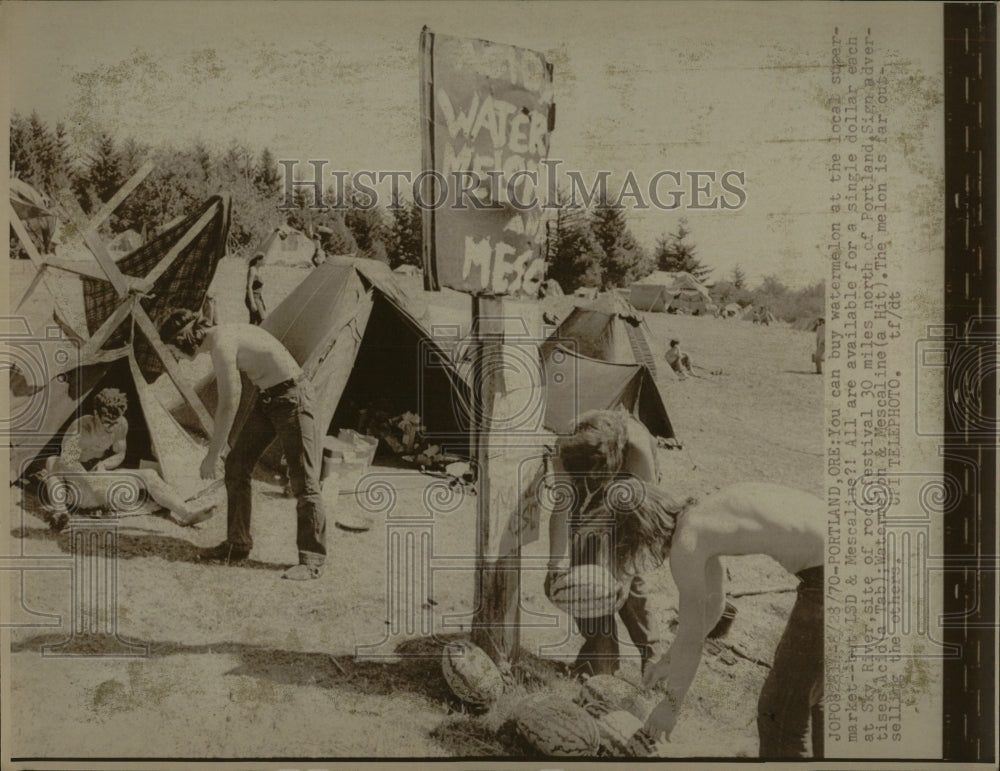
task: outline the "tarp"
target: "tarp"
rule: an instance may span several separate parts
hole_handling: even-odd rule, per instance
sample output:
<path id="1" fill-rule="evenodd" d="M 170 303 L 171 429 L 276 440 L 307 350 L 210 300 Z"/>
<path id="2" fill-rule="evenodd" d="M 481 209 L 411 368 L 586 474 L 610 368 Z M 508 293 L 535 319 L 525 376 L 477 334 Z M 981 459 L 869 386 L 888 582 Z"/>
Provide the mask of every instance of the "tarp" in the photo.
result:
<path id="1" fill-rule="evenodd" d="M 118 268 L 124 275 L 142 279 L 151 275 L 164 258 L 204 216 L 206 223 L 180 252 L 167 269 L 158 276 L 140 302 L 155 324 L 169 308 L 185 308 L 195 311 L 200 310 L 219 261 L 224 254 L 230 221 L 230 202 L 228 196 L 214 196 L 193 213 L 143 246 L 117 261 Z M 88 332 L 92 335 L 122 302 L 119 296 L 109 281 L 83 277 L 84 301 Z M 147 382 L 151 382 L 164 371 L 158 357 L 141 332 L 136 331 L 134 341 L 135 357 Z M 103 345 L 104 350 L 122 348 L 133 342 L 131 318 L 127 318 Z"/>
<path id="2" fill-rule="evenodd" d="M 11 396 L 11 415 L 29 416 L 37 412 L 38 420 L 24 423 L 25 432 L 12 438 L 11 465 L 12 478 L 17 478 L 27 471 L 36 457 L 58 454 L 62 436 L 74 420 L 93 411 L 93 396 L 105 387 L 112 387 L 123 391 L 128 397 L 127 419 L 129 424 L 126 458 L 121 468 L 137 468 L 142 461 L 155 462 L 161 475 L 168 483 L 189 494 L 207 486 L 200 480 L 199 463 L 205 452 L 151 394 L 131 350 L 127 350 L 113 361 L 85 363 L 53 377 L 43 389 Z"/>
<path id="3" fill-rule="evenodd" d="M 102 348 L 82 357 L 78 339 L 58 339 L 63 351 L 57 366 L 46 360 L 34 377 L 12 380 L 11 415 L 22 428 L 11 437 L 12 474 L 16 479 L 36 456 L 58 452 L 61 435 L 76 418 L 91 411 L 93 395 L 106 386 L 123 390 L 129 397 L 127 466 L 136 468 L 139 461 L 157 461 L 167 482 L 191 492 L 204 487 L 197 468 L 204 451 L 176 422 L 153 395 L 148 385 L 162 372 L 162 364 L 141 333 L 134 333 L 132 317 L 128 315 Z M 229 197 L 213 197 L 195 212 L 141 248 L 120 259 L 116 264 L 127 277 L 152 280 L 141 303 L 155 321 L 169 306 L 199 310 L 224 249 L 229 225 Z M 92 333 L 121 305 L 121 299 L 108 281 L 86 276 L 75 279 L 81 284 L 88 331 Z M 172 263 L 164 269 L 163 259 L 184 240 L 188 240 Z M 44 351 L 51 346 L 47 342 L 39 347 Z"/>
<path id="4" fill-rule="evenodd" d="M 655 381 L 655 359 L 647 336 L 649 331 L 642 316 L 626 301 L 615 293 L 606 293 L 592 303 L 577 306 L 541 347 L 547 392 L 545 426 L 556 433 L 566 431 L 577 415 L 587 410 L 623 407 L 644 423 L 653 435 L 668 439 L 675 438 L 662 395 Z"/>

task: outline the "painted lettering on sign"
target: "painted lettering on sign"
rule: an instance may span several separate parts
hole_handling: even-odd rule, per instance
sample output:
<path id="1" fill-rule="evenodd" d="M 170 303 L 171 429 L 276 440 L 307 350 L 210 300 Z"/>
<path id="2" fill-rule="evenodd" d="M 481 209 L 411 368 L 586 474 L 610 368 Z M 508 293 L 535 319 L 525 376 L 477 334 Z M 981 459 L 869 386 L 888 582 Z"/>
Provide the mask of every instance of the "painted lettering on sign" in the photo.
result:
<path id="1" fill-rule="evenodd" d="M 549 153 L 553 101 L 551 70 L 542 54 L 486 41 L 458 39 L 425 32 L 421 39 L 425 78 L 425 171 L 436 172 L 428 177 L 434 190 L 424 198 L 436 203 L 427 212 L 425 271 L 432 289 L 444 287 L 479 295 L 534 295 L 544 277 L 544 236 L 539 205 L 539 166 Z M 433 72 L 433 83 L 426 80 L 426 72 Z"/>

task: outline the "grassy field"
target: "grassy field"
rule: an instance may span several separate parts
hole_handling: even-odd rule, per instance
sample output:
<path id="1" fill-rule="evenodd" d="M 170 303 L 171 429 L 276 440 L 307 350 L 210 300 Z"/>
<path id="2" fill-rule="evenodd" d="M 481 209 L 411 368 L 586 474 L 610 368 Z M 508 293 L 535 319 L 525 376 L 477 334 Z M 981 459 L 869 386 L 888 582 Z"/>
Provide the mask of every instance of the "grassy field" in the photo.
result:
<path id="1" fill-rule="evenodd" d="M 72 615 L 70 573 L 66 570 L 30 570 L 10 587 L 14 622 L 7 678 L 10 752 L 17 757 L 270 758 L 521 756 L 525 751 L 508 728 L 519 697 L 541 689 L 573 695 L 579 687 L 563 675 L 561 663 L 572 659 L 580 642 L 570 623 L 545 600 L 539 571 L 523 574 L 523 655 L 514 670 L 517 687 L 486 714 L 470 714 L 451 696 L 440 672 L 440 640 L 467 633 L 474 587 L 470 570 L 435 569 L 416 602 L 415 623 L 394 628 L 388 606 L 387 529 L 380 526 L 356 535 L 330 528 L 328 568 L 317 582 L 279 581 L 280 570 L 296 561 L 294 502 L 264 478 L 254 482 L 254 554 L 246 567 L 215 567 L 196 563 L 196 552 L 225 538 L 225 516 L 218 515 L 197 529 L 182 529 L 157 516 L 123 517 L 118 528 L 116 599 L 119 636 L 146 651 L 135 657 L 42 655 L 42 647 L 69 639 Z M 663 363 L 659 378 L 682 450 L 660 451 L 665 485 L 676 496 L 701 496 L 736 481 L 767 480 L 822 493 L 822 378 L 812 373 L 813 335 L 783 327 L 759 327 L 743 321 L 647 314 L 654 349 L 661 355 L 671 337 L 678 337 L 699 368 L 699 377 L 676 380 Z M 658 747 L 664 757 L 756 755 L 756 698 L 793 599 L 794 579 L 767 557 L 727 559 L 728 588 L 739 611 L 730 633 L 719 643 L 709 644 L 672 741 Z M 37 501 L 12 487 L 10 528 L 15 552 L 38 559 L 71 555 L 70 534 L 51 532 L 38 514 Z M 435 519 L 429 545 L 434 555 L 470 554 L 474 544 L 475 500 L 467 495 Z M 420 513 L 432 478 L 407 469 L 377 469 L 395 489 L 397 513 Z M 243 320 L 243 264 L 225 260 L 216 278 L 222 320 Z M 676 592 L 666 569 L 652 577 L 654 610 L 668 642 L 676 605 Z M 269 307 L 307 274 L 305 270 L 269 268 L 263 275 Z M 77 637 L 59 653 L 115 653 L 114 647 L 95 637 Z M 350 496 L 328 494 L 331 517 L 358 507 Z M 461 315 L 466 298 L 452 295 L 443 314 Z M 621 676 L 637 681 L 638 661 L 627 658 Z M 29 276 L 23 271 L 11 278 L 16 299 Z M 545 537 L 527 548 L 528 555 L 546 554 Z M 367 646 L 365 659 L 354 658 L 359 646 Z"/>

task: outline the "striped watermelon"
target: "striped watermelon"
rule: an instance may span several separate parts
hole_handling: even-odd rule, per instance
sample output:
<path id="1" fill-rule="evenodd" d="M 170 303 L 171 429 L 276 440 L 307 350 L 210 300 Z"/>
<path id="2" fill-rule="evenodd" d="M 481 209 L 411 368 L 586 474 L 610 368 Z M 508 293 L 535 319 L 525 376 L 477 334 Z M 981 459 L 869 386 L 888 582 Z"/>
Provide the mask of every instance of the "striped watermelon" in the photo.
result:
<path id="1" fill-rule="evenodd" d="M 459 699 L 468 704 L 481 707 L 490 704 L 504 692 L 504 683 L 500 670 L 488 655 L 482 649 L 467 641 L 449 644 L 445 646 L 442 657 L 442 671 L 448 686 Z"/>
<path id="2" fill-rule="evenodd" d="M 537 700 L 530 700 L 519 705 L 515 722 L 519 733 L 530 745 L 545 755 L 553 757 L 593 757 L 599 752 L 601 741 L 600 732 L 596 722 L 587 712 L 577 705 L 562 698 L 550 696 Z"/>
<path id="3" fill-rule="evenodd" d="M 590 677 L 582 686 L 577 701 L 593 716 L 598 717 L 609 712 L 625 710 L 640 720 L 645 720 L 651 708 L 639 689 L 630 683 L 613 675 L 602 674 Z"/>
<path id="4" fill-rule="evenodd" d="M 634 757 L 648 757 L 656 754 L 656 744 L 645 730 L 641 729 L 634 734 L 629 741 L 625 754 Z"/>
<path id="5" fill-rule="evenodd" d="M 591 618 L 612 615 L 627 599 L 627 591 L 620 590 L 619 585 L 613 574 L 604 567 L 593 564 L 584 564 L 575 566 L 568 571 L 557 576 L 550 584 L 549 599 L 559 609 L 576 618 Z"/>
<path id="6" fill-rule="evenodd" d="M 643 728 L 643 722 L 630 712 L 622 710 L 615 710 L 602 715 L 597 721 L 602 745 L 611 753 L 617 755 L 632 754 L 629 748 L 632 737 Z"/>

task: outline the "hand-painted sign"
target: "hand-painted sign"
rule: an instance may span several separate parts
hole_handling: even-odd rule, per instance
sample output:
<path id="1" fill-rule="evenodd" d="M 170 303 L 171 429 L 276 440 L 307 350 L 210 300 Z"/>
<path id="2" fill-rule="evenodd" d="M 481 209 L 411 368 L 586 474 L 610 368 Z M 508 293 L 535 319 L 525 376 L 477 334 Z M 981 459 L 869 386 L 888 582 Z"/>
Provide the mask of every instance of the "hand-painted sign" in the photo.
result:
<path id="1" fill-rule="evenodd" d="M 547 157 L 554 120 L 552 69 L 541 54 L 512 46 L 434 34 L 425 29 L 421 36 L 421 108 L 424 171 L 417 194 L 424 213 L 424 259 L 427 288 L 434 290 L 444 287 L 483 296 L 535 295 L 544 276 L 545 235 L 540 211 L 539 166 Z"/>

